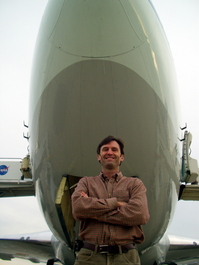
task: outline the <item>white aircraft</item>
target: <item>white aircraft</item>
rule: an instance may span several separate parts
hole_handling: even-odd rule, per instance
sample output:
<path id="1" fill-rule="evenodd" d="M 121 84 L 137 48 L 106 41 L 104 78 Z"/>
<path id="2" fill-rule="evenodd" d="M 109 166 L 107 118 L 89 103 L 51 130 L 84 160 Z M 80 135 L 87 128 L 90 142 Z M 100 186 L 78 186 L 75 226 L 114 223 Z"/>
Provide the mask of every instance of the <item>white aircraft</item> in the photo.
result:
<path id="1" fill-rule="evenodd" d="M 146 0 L 64 0 L 56 1 L 50 0 L 47 6 L 41 25 L 37 43 L 31 84 L 29 128 L 29 153 L 22 163 L 23 179 L 20 174 L 14 181 L 13 176 L 17 162 L 7 161 L 0 165 L 0 196 L 36 195 L 49 227 L 53 234 L 52 238 L 29 236 L 6 238 L 0 239 L 0 259 L 8 259 L 15 257 L 22 257 L 35 262 L 46 260 L 48 265 L 58 260 L 65 264 L 74 264 L 74 245 L 78 232 L 78 223 L 74 221 L 71 212 L 70 197 L 79 179 L 84 176 L 96 175 L 100 170 L 95 154 L 96 147 L 101 140 L 108 135 L 116 135 L 125 141 L 125 160 L 122 165 L 123 174 L 130 177 L 137 176 L 142 180 L 147 188 L 147 194 L 151 219 L 144 228 L 146 238 L 144 243 L 138 246 L 142 265 L 176 264 L 180 262 L 191 264 L 199 258 L 199 240 L 172 238 L 167 236 L 166 231 L 171 221 L 178 199 L 198 199 L 199 188 L 197 184 L 198 170 L 197 161 L 189 156 L 189 149 L 191 142 L 191 134 L 186 131 L 181 142 L 177 86 L 170 50 L 162 26 L 150 1 Z"/>

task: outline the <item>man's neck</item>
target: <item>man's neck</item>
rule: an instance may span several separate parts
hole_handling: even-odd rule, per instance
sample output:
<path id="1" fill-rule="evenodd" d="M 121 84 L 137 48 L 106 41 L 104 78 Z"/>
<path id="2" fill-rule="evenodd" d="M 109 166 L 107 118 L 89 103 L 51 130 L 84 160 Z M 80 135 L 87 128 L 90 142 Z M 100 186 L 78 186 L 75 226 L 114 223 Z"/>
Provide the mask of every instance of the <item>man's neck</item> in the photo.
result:
<path id="1" fill-rule="evenodd" d="M 108 178 L 110 178 L 118 173 L 119 173 L 120 170 L 119 169 L 117 170 L 112 170 L 102 169 L 102 172 L 104 175 L 105 176 Z"/>

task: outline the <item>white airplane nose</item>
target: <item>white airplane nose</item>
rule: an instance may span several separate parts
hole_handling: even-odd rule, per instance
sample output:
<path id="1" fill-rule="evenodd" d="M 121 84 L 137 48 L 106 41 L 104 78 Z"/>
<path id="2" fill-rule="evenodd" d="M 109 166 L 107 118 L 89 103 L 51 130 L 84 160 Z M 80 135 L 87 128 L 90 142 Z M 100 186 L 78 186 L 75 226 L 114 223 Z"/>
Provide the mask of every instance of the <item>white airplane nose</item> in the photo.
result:
<path id="1" fill-rule="evenodd" d="M 165 209 L 171 209 L 171 200 L 168 200 L 168 194 L 174 193 L 170 183 L 170 176 L 178 176 L 179 168 L 171 166 L 168 174 L 167 170 L 168 166 L 176 161 L 179 142 L 174 124 L 178 124 L 178 113 L 175 94 L 176 84 L 169 47 L 160 23 L 149 0 L 61 0 L 57 1 L 49 1 L 40 30 L 35 57 L 35 63 L 32 76 L 30 131 L 31 129 L 30 146 L 34 174 L 42 191 L 41 203 L 44 209 L 48 204 L 52 208 L 49 212 L 55 210 L 54 199 L 63 175 L 80 176 L 93 176 L 99 169 L 95 153 L 97 143 L 107 135 L 115 135 L 126 141 L 125 152 L 125 161 L 122 165 L 122 171 L 125 176 L 139 175 L 148 189 L 149 204 L 154 206 L 150 208 L 151 222 L 154 226 L 146 232 L 146 239 L 142 246 L 143 250 L 158 239 L 163 232 L 162 227 L 166 228 L 169 221 L 165 216 Z M 57 216 L 56 222 L 48 212 L 46 218 L 58 238 L 65 240 L 64 230 Z M 158 209 L 158 219 L 161 226 L 156 226 L 157 214 Z M 168 204 L 164 207 L 158 207 L 164 204 Z"/>

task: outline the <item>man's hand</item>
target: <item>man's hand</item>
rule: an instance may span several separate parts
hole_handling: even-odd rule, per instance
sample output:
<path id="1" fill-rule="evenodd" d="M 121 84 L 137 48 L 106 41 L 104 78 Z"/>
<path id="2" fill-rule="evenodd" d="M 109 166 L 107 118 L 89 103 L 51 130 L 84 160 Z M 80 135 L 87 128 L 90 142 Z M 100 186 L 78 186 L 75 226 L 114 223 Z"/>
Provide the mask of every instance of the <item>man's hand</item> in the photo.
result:
<path id="1" fill-rule="evenodd" d="M 83 197 L 88 198 L 88 195 L 84 192 L 82 190 L 81 195 Z"/>
<path id="2" fill-rule="evenodd" d="M 117 205 L 119 208 L 126 205 L 128 203 L 124 202 L 117 202 Z"/>

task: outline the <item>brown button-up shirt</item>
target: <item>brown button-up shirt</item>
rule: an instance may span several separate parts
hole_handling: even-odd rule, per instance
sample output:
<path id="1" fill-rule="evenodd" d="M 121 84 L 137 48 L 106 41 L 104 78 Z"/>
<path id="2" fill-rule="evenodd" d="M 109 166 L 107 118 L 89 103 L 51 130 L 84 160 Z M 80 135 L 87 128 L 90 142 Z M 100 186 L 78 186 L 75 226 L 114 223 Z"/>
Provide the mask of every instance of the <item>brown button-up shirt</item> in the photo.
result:
<path id="1" fill-rule="evenodd" d="M 80 228 L 79 237 L 84 241 L 95 244 L 107 244 L 109 245 L 133 243 L 142 243 L 144 239 L 144 234 L 141 225 L 145 225 L 149 218 L 149 215 L 146 194 L 146 189 L 141 180 L 137 178 L 127 177 L 123 176 L 121 172 L 110 179 L 106 178 L 102 173 L 98 176 L 92 177 L 85 177 L 80 180 L 72 196 L 72 206 L 74 219 L 81 221 Z M 116 203 L 119 201 L 128 203 L 126 205 L 118 208 Z M 80 195 L 83 190 L 88 196 L 88 198 Z"/>

